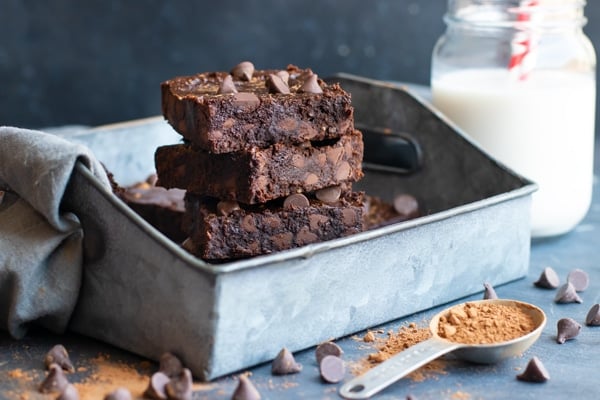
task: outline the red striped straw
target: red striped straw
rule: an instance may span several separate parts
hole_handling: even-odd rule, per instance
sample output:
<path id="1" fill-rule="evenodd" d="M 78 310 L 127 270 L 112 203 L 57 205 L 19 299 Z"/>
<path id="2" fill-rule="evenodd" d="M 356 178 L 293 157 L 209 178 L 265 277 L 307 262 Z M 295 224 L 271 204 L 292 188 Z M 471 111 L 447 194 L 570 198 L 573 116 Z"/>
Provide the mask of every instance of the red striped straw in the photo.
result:
<path id="1" fill-rule="evenodd" d="M 512 40 L 511 45 L 511 56 L 508 67 L 510 72 L 520 80 L 525 80 L 529 75 L 533 67 L 534 59 L 533 55 L 534 49 L 534 45 L 531 33 L 524 31 L 519 31 Z M 517 22 L 521 22 L 525 23 L 531 20 L 531 12 L 533 8 L 539 5 L 539 0 L 527 0 L 521 2 L 517 16 Z"/>

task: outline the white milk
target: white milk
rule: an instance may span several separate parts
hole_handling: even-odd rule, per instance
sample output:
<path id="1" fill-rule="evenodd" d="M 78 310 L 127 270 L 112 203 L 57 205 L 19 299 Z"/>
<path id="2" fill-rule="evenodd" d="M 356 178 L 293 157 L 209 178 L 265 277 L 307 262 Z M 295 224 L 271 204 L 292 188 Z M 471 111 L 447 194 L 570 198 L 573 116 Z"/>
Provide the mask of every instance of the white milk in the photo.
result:
<path id="1" fill-rule="evenodd" d="M 433 104 L 468 134 L 494 157 L 517 172 L 537 183 L 540 189 L 532 196 L 532 237 L 539 237 L 557 235 L 569 231 L 583 219 L 590 205 L 592 191 L 593 171 L 595 100 L 595 82 L 593 77 L 572 72 L 535 70 L 526 81 L 509 80 L 508 71 L 500 69 L 472 69 L 448 73 L 432 81 Z"/>

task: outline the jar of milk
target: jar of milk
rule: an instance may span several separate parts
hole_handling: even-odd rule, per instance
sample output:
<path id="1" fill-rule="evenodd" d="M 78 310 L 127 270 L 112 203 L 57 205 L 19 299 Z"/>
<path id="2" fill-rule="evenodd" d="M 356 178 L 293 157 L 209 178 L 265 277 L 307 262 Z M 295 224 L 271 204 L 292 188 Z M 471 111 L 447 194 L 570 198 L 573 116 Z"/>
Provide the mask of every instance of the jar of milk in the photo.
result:
<path id="1" fill-rule="evenodd" d="M 495 158 L 515 171 L 537 183 L 539 188 L 532 196 L 532 237 L 540 237 L 558 235 L 569 231 L 581 221 L 590 206 L 593 177 L 594 132 L 596 88 L 595 79 L 596 62 L 594 48 L 581 29 L 586 23 L 583 0 L 448 0 L 448 9 L 444 19 L 447 26 L 446 32 L 438 41 L 433 51 L 431 81 L 433 104 L 485 150 Z"/>

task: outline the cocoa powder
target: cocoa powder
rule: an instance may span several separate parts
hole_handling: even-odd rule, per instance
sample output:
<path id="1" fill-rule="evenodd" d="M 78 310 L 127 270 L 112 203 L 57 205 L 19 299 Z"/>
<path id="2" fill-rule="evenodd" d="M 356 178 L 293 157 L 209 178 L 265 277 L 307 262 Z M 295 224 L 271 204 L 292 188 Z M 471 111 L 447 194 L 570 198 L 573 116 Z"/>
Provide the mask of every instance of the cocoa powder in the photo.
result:
<path id="1" fill-rule="evenodd" d="M 530 314 L 522 307 L 517 305 L 513 306 L 493 303 L 467 303 L 454 307 L 447 311 L 440 319 L 438 327 L 438 336 L 454 342 L 468 344 L 488 344 L 504 342 L 520 337 L 533 331 L 536 327 L 536 323 Z"/>

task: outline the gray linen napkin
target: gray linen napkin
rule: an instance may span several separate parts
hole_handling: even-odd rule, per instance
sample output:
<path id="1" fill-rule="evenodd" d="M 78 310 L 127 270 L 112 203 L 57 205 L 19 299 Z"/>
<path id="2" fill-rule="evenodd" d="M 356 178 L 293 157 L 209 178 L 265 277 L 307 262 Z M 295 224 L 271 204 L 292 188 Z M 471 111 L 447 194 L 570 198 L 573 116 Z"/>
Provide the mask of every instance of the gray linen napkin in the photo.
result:
<path id="1" fill-rule="evenodd" d="M 6 330 L 13 336 L 18 338 L 24 335 L 30 323 L 36 323 L 58 333 L 64 331 L 75 306 L 81 283 L 83 255 L 82 245 L 83 233 L 77 215 L 61 209 L 61 203 L 76 162 L 80 161 L 110 190 L 110 185 L 104 169 L 89 149 L 81 145 L 69 142 L 56 136 L 42 132 L 11 127 L 0 127 L 0 191 L 5 191 L 0 203 L 0 329 Z"/>

